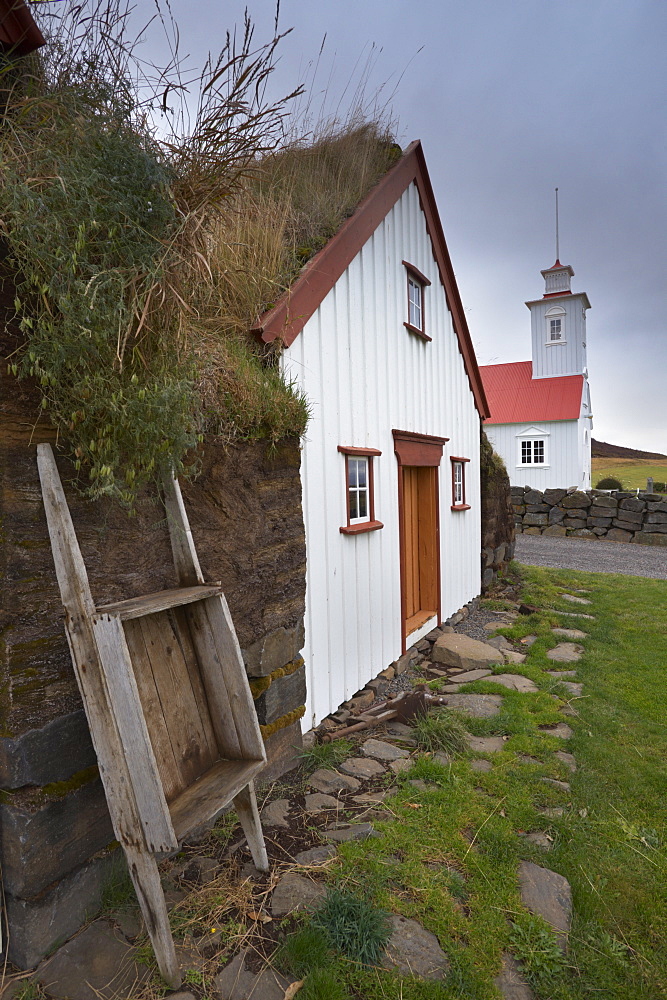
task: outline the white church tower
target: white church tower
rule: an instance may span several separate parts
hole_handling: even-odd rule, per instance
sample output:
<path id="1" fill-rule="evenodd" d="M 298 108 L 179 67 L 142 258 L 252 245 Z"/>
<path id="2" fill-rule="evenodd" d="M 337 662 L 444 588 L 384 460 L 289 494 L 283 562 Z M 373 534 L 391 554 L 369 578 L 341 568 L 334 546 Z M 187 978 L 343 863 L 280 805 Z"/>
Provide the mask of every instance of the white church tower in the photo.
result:
<path id="1" fill-rule="evenodd" d="M 561 265 L 558 259 L 552 267 L 541 272 L 545 282 L 545 292 L 541 299 L 525 302 L 531 313 L 532 359 L 532 379 L 539 379 L 570 375 L 583 375 L 587 380 L 586 339 L 586 311 L 591 305 L 585 292 L 573 293 L 570 288 L 571 278 L 575 273 L 570 265 Z"/>

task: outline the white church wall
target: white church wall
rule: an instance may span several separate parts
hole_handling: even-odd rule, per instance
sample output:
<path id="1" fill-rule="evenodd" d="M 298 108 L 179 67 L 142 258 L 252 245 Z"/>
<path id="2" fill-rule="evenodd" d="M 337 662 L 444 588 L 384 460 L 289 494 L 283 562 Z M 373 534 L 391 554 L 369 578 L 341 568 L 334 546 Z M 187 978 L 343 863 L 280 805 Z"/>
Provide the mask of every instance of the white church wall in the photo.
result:
<path id="1" fill-rule="evenodd" d="M 537 489 L 578 487 L 583 485 L 581 473 L 581 437 L 579 420 L 551 421 L 530 424 L 485 424 L 484 429 L 494 449 L 505 461 L 511 485 L 516 486 L 526 485 Z M 545 463 L 541 465 L 521 465 L 521 439 L 543 439 L 545 443 Z"/>

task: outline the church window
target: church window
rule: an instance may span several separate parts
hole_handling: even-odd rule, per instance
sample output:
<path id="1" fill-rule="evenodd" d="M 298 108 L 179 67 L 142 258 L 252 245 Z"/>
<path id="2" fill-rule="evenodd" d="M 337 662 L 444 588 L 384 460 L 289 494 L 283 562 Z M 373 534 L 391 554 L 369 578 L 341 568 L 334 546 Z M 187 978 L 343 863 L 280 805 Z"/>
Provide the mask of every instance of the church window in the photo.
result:
<path id="1" fill-rule="evenodd" d="M 521 441 L 521 465 L 540 465 L 545 464 L 545 439 L 525 439 Z"/>
<path id="2" fill-rule="evenodd" d="M 565 331 L 565 310 L 560 306 L 554 306 L 547 311 L 546 316 L 546 341 L 547 345 L 565 343 L 564 339 Z"/>
<path id="3" fill-rule="evenodd" d="M 562 323 L 561 318 L 550 318 L 550 340 L 561 340 L 561 329 Z"/>

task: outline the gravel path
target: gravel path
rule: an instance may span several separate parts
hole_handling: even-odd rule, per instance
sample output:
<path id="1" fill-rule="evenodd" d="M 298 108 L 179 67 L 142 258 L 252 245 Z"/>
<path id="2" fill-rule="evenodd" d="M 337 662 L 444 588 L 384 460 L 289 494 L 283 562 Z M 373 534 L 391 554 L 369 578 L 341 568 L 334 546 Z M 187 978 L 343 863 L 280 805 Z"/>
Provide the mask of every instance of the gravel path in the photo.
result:
<path id="1" fill-rule="evenodd" d="M 515 559 L 525 564 L 557 568 L 640 576 L 656 579 L 667 579 L 667 547 L 655 548 L 643 545 L 605 541 L 592 542 L 585 539 L 554 537 L 517 533 Z"/>

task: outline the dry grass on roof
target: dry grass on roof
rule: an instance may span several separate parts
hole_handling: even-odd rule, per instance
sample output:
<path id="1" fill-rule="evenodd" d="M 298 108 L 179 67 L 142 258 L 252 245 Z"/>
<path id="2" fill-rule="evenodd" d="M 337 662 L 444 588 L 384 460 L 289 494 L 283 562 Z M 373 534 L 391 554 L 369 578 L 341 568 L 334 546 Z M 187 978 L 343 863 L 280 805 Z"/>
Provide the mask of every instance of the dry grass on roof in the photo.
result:
<path id="1" fill-rule="evenodd" d="M 218 219 L 213 233 L 210 261 L 214 277 L 211 288 L 216 298 L 215 311 L 223 328 L 242 334 L 255 325 L 256 321 L 291 285 L 306 262 L 329 241 L 372 188 L 402 154 L 383 125 L 373 122 L 354 122 L 333 126 L 316 134 L 310 141 L 296 141 L 262 159 L 256 179 L 237 198 L 232 210 L 223 219 Z"/>

